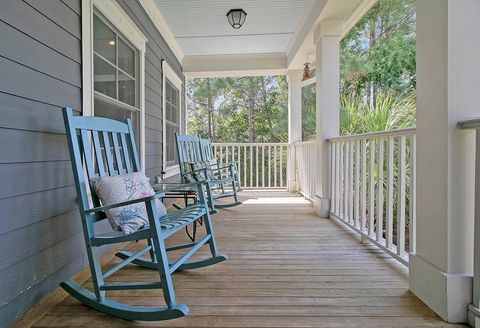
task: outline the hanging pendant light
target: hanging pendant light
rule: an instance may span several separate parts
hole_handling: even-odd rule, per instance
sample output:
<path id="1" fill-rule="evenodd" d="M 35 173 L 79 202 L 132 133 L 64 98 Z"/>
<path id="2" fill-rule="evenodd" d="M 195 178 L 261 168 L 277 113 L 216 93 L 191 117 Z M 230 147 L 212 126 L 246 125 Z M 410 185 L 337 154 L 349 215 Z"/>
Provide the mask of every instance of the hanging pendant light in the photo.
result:
<path id="1" fill-rule="evenodd" d="M 308 56 L 306 58 L 306 63 L 305 61 L 304 66 L 303 79 L 308 79 L 312 78 L 312 76 L 310 70 L 310 64 Z"/>
<path id="2" fill-rule="evenodd" d="M 246 19 L 247 13 L 242 9 L 232 9 L 226 14 L 227 18 L 227 19 L 231 26 L 235 29 L 239 29 L 244 23 Z"/>

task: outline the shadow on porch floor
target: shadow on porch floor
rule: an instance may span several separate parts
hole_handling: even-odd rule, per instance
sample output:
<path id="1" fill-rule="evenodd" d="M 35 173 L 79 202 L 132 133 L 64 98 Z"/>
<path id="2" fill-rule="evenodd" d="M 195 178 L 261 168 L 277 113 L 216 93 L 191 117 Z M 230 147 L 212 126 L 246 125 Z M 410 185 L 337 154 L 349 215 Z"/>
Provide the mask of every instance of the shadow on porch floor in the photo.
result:
<path id="1" fill-rule="evenodd" d="M 186 303 L 190 309 L 190 315 L 184 318 L 163 322 L 130 322 L 106 316 L 89 309 L 69 296 L 53 307 L 35 323 L 34 327 L 64 327 L 68 326 L 103 327 L 151 326 L 162 327 L 431 327 L 455 326 L 446 324 L 413 295 L 408 289 L 408 275 L 405 267 L 373 246 L 360 244 L 356 236 L 338 226 L 329 220 L 316 217 L 309 202 L 298 196 L 281 191 L 242 191 L 241 196 L 243 205 L 222 210 L 212 218 L 220 251 L 229 256 L 229 260 L 212 267 L 189 272 L 182 272 L 174 274 L 174 283 L 178 303 Z M 113 299 L 136 305 L 163 305 L 162 291 L 152 290 L 109 292 Z M 108 281 L 123 281 L 154 280 L 159 276 L 154 272 L 131 266 L 110 277 Z M 177 242 L 185 239 L 185 233 L 181 232 L 175 238 Z M 129 249 L 139 249 L 142 245 L 134 243 L 128 245 Z"/>

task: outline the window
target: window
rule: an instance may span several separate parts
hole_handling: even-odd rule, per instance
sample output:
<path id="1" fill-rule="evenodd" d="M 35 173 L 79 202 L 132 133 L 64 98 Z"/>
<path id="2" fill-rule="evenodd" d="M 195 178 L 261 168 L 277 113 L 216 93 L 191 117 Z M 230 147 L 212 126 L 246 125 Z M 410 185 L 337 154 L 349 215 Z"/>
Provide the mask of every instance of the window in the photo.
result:
<path id="1" fill-rule="evenodd" d="M 133 46 L 116 31 L 114 27 L 99 15 L 94 14 L 93 19 L 93 65 L 94 87 L 94 115 L 110 118 L 124 122 L 126 118 L 130 118 L 134 129 L 137 146 L 139 145 L 140 137 L 140 113 L 138 96 L 139 90 L 138 76 L 137 72 L 139 67 L 138 52 Z"/>
<path id="2" fill-rule="evenodd" d="M 178 167 L 178 162 L 175 137 L 175 133 L 182 133 L 181 122 L 181 105 L 182 81 L 169 65 L 164 61 L 162 66 L 163 70 L 163 116 L 164 146 L 163 150 L 164 156 L 164 170 L 166 173 L 166 177 L 175 174 Z"/>
<path id="3" fill-rule="evenodd" d="M 167 151 L 166 156 L 167 166 L 178 164 L 175 141 L 175 133 L 180 133 L 179 108 L 179 90 L 169 81 L 171 80 L 166 79 L 165 94 L 165 109 L 166 141 L 167 145 L 166 146 Z"/>

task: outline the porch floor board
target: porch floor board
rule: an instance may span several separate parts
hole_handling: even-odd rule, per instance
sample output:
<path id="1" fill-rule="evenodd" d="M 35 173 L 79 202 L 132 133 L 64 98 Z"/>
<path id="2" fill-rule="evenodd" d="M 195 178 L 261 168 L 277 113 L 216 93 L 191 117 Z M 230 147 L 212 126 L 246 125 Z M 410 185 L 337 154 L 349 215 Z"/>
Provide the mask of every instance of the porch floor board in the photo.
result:
<path id="1" fill-rule="evenodd" d="M 130 322 L 106 316 L 88 308 L 69 296 L 53 307 L 35 323 L 33 327 L 130 327 L 329 327 L 465 327 L 445 323 L 408 290 L 408 274 L 405 267 L 372 245 L 360 244 L 357 236 L 329 220 L 316 217 L 312 212 L 312 205 L 301 197 L 281 191 L 244 191 L 240 195 L 243 202 L 240 206 L 224 209 L 212 217 L 219 250 L 229 256 L 229 260 L 211 267 L 173 274 L 177 303 L 187 304 L 191 310 L 189 316 L 165 322 Z M 112 299 L 134 305 L 164 305 L 160 290 L 139 290 L 135 291 L 113 291 L 108 293 Z M 110 282 L 157 280 L 156 272 L 130 265 L 108 278 Z M 185 232 L 179 232 L 172 238 L 176 243 L 186 241 Z M 145 246 L 141 243 L 130 243 L 127 248 L 132 251 Z M 208 254 L 206 249 L 199 252 L 200 256 Z M 90 280 L 83 285 L 90 286 Z M 111 260 L 112 265 L 119 261 Z"/>

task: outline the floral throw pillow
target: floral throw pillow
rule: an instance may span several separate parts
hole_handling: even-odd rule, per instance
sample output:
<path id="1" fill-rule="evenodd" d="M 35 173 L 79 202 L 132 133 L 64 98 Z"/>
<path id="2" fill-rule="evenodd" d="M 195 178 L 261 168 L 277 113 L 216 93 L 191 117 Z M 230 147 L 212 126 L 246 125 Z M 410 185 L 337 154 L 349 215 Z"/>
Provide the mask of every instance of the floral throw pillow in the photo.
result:
<path id="1" fill-rule="evenodd" d="M 147 177 L 140 171 L 135 173 L 89 179 L 102 205 L 104 206 L 154 195 L 154 191 Z M 148 227 L 149 223 L 145 203 L 140 203 L 123 206 L 106 211 L 106 214 L 113 229 L 118 231 L 122 231 L 126 234 L 132 233 L 142 228 Z M 166 208 L 160 200 L 156 200 L 157 209 L 160 217 L 166 214 Z"/>

